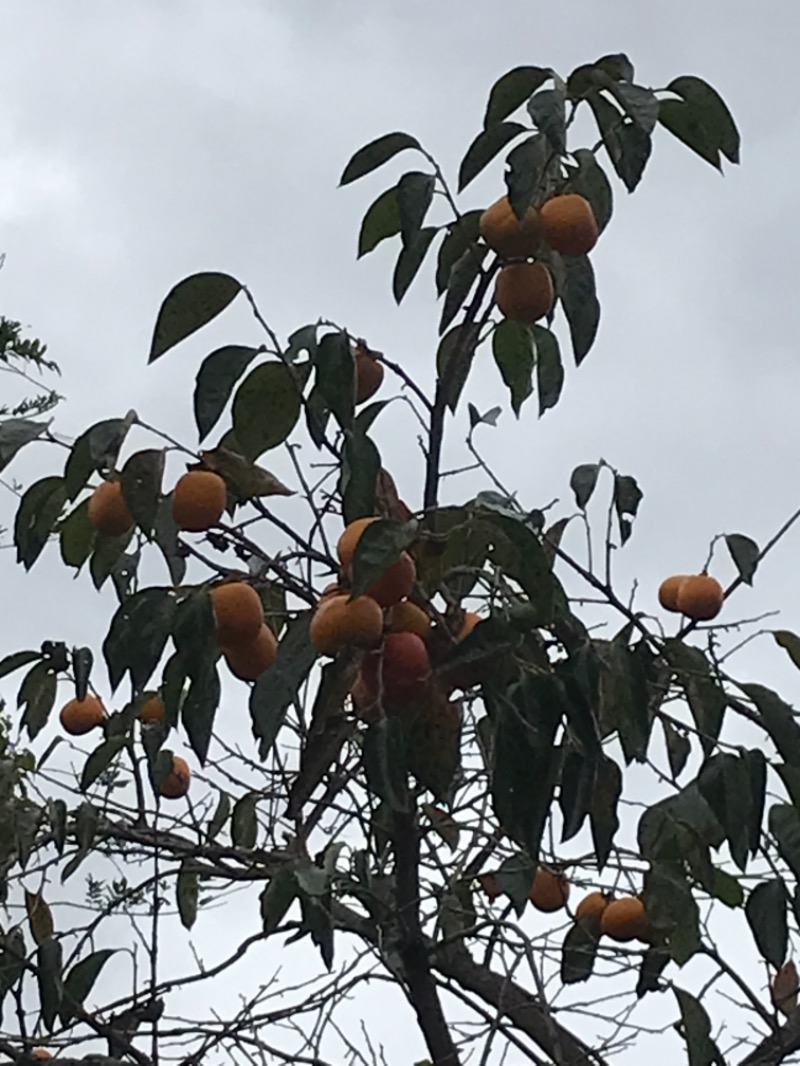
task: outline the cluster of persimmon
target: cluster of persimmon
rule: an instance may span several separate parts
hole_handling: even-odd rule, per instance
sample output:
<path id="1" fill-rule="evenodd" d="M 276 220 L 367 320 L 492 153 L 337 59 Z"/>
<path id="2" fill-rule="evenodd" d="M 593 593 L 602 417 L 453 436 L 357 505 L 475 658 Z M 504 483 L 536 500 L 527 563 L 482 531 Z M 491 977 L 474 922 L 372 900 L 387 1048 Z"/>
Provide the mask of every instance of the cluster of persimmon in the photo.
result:
<path id="1" fill-rule="evenodd" d="M 658 591 L 659 604 L 666 610 L 682 614 L 693 621 L 710 621 L 720 613 L 724 600 L 724 591 L 720 583 L 711 574 L 703 573 L 690 575 L 680 574 L 669 577 L 662 582 Z"/>
<path id="2" fill-rule="evenodd" d="M 581 194 L 567 192 L 550 197 L 540 205 L 528 207 L 520 218 L 515 213 L 507 196 L 501 197 L 482 214 L 479 221 L 479 232 L 484 241 L 504 262 L 496 278 L 495 299 L 498 308 L 506 318 L 525 324 L 532 324 L 549 314 L 555 301 L 553 277 L 545 261 L 547 249 L 568 257 L 583 256 L 593 249 L 598 239 L 599 230 L 591 204 Z"/>
<path id="3" fill-rule="evenodd" d="M 597 890 L 589 893 L 580 901 L 574 913 L 575 921 L 582 925 L 597 938 L 604 935 L 615 941 L 623 943 L 638 940 L 644 943 L 651 943 L 653 936 L 653 927 L 646 913 L 643 901 L 638 896 L 626 895 L 618 897 Z M 539 865 L 536 871 L 529 895 L 529 899 L 534 908 L 544 913 L 554 913 L 566 907 L 570 892 L 570 883 L 564 872 Z M 486 873 L 479 876 L 478 883 L 485 896 L 492 902 L 503 894 L 496 873 Z"/>
<path id="4" fill-rule="evenodd" d="M 415 588 L 416 568 L 413 558 L 405 551 L 375 579 L 362 595 L 353 596 L 350 591 L 353 559 L 362 533 L 377 518 L 365 517 L 349 523 L 336 544 L 341 576 L 324 590 L 310 623 L 310 639 L 319 654 L 334 658 L 342 648 L 349 647 L 362 651 L 360 667 L 351 695 L 356 714 L 366 721 L 376 717 L 381 706 L 390 713 L 409 704 L 430 685 L 433 672 L 430 651 L 440 635 L 427 610 L 410 598 Z M 481 619 L 476 612 L 462 612 L 458 631 L 451 636 L 455 643 L 464 638 Z"/>

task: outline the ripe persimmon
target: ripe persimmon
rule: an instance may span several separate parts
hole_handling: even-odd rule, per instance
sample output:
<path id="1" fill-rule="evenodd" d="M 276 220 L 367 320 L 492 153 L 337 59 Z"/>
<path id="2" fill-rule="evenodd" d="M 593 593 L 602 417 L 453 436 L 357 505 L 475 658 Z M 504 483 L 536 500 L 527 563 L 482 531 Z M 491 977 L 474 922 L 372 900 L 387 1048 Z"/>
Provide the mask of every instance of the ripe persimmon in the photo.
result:
<path id="1" fill-rule="evenodd" d="M 75 698 L 68 701 L 62 708 L 59 716 L 61 726 L 68 735 L 78 736 L 83 735 L 102 725 L 106 715 L 105 709 L 101 700 L 89 692 L 82 701 Z"/>
<path id="2" fill-rule="evenodd" d="M 373 396 L 379 389 L 384 379 L 384 366 L 364 344 L 358 343 L 355 347 L 354 355 L 355 365 L 355 401 L 357 405 L 365 402 Z"/>
<path id="3" fill-rule="evenodd" d="M 651 924 L 646 914 L 644 903 L 638 897 L 630 896 L 624 896 L 610 901 L 601 916 L 601 930 L 603 934 L 618 942 L 627 942 L 637 939 L 644 942 L 649 942 L 651 931 Z"/>
<path id="4" fill-rule="evenodd" d="M 540 211 L 544 239 L 553 250 L 567 256 L 583 256 L 593 249 L 598 239 L 599 230 L 591 204 L 581 195 L 574 193 L 567 193 L 552 197 L 541 206 Z"/>
<path id="5" fill-rule="evenodd" d="M 485 873 L 478 876 L 477 880 L 482 891 L 489 901 L 492 902 L 498 898 L 502 894 L 495 873 Z"/>
<path id="6" fill-rule="evenodd" d="M 661 606 L 666 610 L 673 612 L 678 612 L 677 597 L 679 588 L 689 575 L 682 574 L 678 574 L 667 578 L 663 581 L 659 587 L 658 594 L 658 599 Z"/>
<path id="7" fill-rule="evenodd" d="M 233 581 L 220 584 L 211 589 L 210 593 L 216 624 L 219 646 L 227 648 L 255 640 L 264 622 L 263 604 L 257 592 L 246 582 Z"/>
<path id="8" fill-rule="evenodd" d="M 32 1058 L 39 1060 L 50 1060 L 54 1058 L 53 1054 L 48 1049 L 41 1047 L 36 1047 L 31 1050 L 30 1054 Z"/>
<path id="9" fill-rule="evenodd" d="M 141 703 L 138 713 L 139 720 L 143 723 L 162 722 L 165 715 L 165 708 L 161 696 L 157 693 L 152 693 Z"/>
<path id="10" fill-rule="evenodd" d="M 724 591 L 720 583 L 713 576 L 704 573 L 689 576 L 679 585 L 676 595 L 676 606 L 678 611 L 694 621 L 709 621 L 716 617 L 721 611 L 724 600 Z"/>
<path id="11" fill-rule="evenodd" d="M 133 526 L 134 521 L 123 494 L 121 482 L 116 480 L 106 480 L 96 487 L 89 498 L 87 506 L 87 514 L 89 521 L 97 531 L 106 536 L 113 537 L 122 536 Z"/>
<path id="12" fill-rule="evenodd" d="M 548 269 L 541 262 L 529 263 L 510 263 L 502 268 L 497 276 L 495 291 L 495 298 L 498 308 L 506 318 L 524 324 L 531 324 L 548 314 L 552 308 L 555 297 L 552 278 Z"/>
<path id="13" fill-rule="evenodd" d="M 403 551 L 395 562 L 388 567 L 366 590 L 366 594 L 370 596 L 384 608 L 392 607 L 410 594 L 416 580 L 416 566 L 413 559 L 407 552 Z"/>
<path id="14" fill-rule="evenodd" d="M 347 571 L 351 565 L 357 544 L 364 530 L 372 523 L 378 520 L 378 516 L 370 516 L 357 519 L 349 523 L 338 539 L 336 549 L 339 560 L 343 570 Z"/>
<path id="15" fill-rule="evenodd" d="M 227 501 L 227 490 L 225 481 L 220 475 L 208 470 L 197 469 L 189 471 L 180 477 L 175 486 L 172 495 L 172 515 L 179 529 L 190 532 L 200 532 L 208 530 L 218 522 L 224 512 Z"/>
<path id="16" fill-rule="evenodd" d="M 400 707 L 412 701 L 426 686 L 431 676 L 431 666 L 425 642 L 416 634 L 408 632 L 386 634 L 380 650 L 365 658 L 362 667 L 362 674 L 369 692 L 383 692 L 384 703 L 389 707 Z"/>
<path id="17" fill-rule="evenodd" d="M 186 760 L 177 755 L 173 755 L 172 768 L 170 772 L 161 782 L 158 789 L 160 796 L 167 799 L 177 799 L 186 795 L 189 789 L 191 777 L 191 771 Z"/>
<path id="18" fill-rule="evenodd" d="M 277 658 L 277 640 L 271 628 L 264 623 L 253 640 L 222 648 L 224 658 L 230 670 L 238 679 L 246 681 L 255 681 Z"/>
<path id="19" fill-rule="evenodd" d="M 609 904 L 609 899 L 602 891 L 591 891 L 578 903 L 575 913 L 576 920 L 581 921 L 582 920 L 591 925 L 596 925 L 599 927 L 603 913 Z"/>
<path id="20" fill-rule="evenodd" d="M 425 610 L 416 604 L 406 599 L 390 607 L 386 616 L 386 627 L 388 632 L 409 632 L 414 633 L 422 639 L 426 639 L 431 625 L 431 619 Z"/>
<path id="21" fill-rule="evenodd" d="M 570 890 L 570 884 L 564 874 L 555 872 L 543 866 L 538 866 L 529 895 L 530 901 L 537 910 L 547 913 L 551 913 L 561 909 L 566 905 Z"/>
<path id="22" fill-rule="evenodd" d="M 533 207 L 528 207 L 520 220 L 515 213 L 507 196 L 503 196 L 483 212 L 479 221 L 479 233 L 489 247 L 503 258 L 526 258 L 535 254 L 542 237 L 542 224 L 539 212 Z"/>
<path id="23" fill-rule="evenodd" d="M 459 642 L 469 635 L 482 620 L 481 616 L 475 612 L 467 610 L 464 613 L 462 621 L 458 631 L 455 637 L 456 642 Z"/>
<path id="24" fill-rule="evenodd" d="M 334 657 L 342 647 L 349 645 L 364 649 L 376 648 L 380 643 L 383 629 L 383 613 L 379 605 L 370 596 L 361 596 L 351 599 L 347 594 L 331 596 L 320 602 L 311 620 L 309 633 L 312 644 L 320 654 Z"/>

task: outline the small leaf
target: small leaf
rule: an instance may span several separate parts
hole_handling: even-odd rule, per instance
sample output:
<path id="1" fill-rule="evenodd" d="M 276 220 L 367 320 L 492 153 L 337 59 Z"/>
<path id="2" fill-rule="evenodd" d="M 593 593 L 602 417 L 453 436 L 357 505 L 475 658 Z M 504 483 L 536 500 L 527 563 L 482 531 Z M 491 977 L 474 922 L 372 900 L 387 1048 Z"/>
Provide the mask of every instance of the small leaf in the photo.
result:
<path id="1" fill-rule="evenodd" d="M 224 827 L 231 813 L 231 807 L 230 798 L 226 792 L 221 791 L 215 812 L 209 823 L 206 834 L 207 841 L 211 842 L 217 837 Z"/>
<path id="2" fill-rule="evenodd" d="M 191 859 L 184 859 L 181 864 L 176 883 L 176 899 L 180 920 L 183 927 L 188 930 L 192 928 L 196 920 L 197 915 L 199 886 L 197 872 Z"/>
<path id="3" fill-rule="evenodd" d="M 462 161 L 459 169 L 458 192 L 462 192 L 466 187 L 495 157 L 510 141 L 521 134 L 528 132 L 527 127 L 515 122 L 501 122 L 490 125 L 479 133 L 470 146 Z"/>
<path id="4" fill-rule="evenodd" d="M 581 510 L 585 509 L 595 489 L 600 469 L 599 464 L 581 464 L 573 470 L 570 479 L 570 486 L 575 495 L 576 504 Z"/>
<path id="5" fill-rule="evenodd" d="M 258 793 L 250 792 L 241 797 L 234 805 L 233 809 L 231 829 L 231 835 L 234 846 L 249 850 L 256 846 L 258 826 L 256 814 L 256 805 L 259 798 Z"/>
<path id="6" fill-rule="evenodd" d="M 401 552 L 410 546 L 416 537 L 418 526 L 416 520 L 405 523 L 392 519 L 379 519 L 367 525 L 358 541 L 352 560 L 352 596 L 359 596 L 397 560 Z"/>
<path id="7" fill-rule="evenodd" d="M 740 534 L 726 534 L 725 538 L 726 544 L 740 576 L 745 583 L 752 586 L 754 575 L 758 565 L 760 553 L 758 546 L 752 539 Z"/>
<path id="8" fill-rule="evenodd" d="M 242 284 L 228 274 L 214 272 L 193 274 L 179 282 L 168 294 L 160 308 L 153 335 L 148 363 L 152 363 L 168 350 L 216 317 L 229 305 L 242 289 Z"/>
<path id="9" fill-rule="evenodd" d="M 668 759 L 672 776 L 676 779 L 684 769 L 691 751 L 691 744 L 685 733 L 677 731 L 665 717 L 661 722 L 664 730 Z"/>
<path id="10" fill-rule="evenodd" d="M 773 636 L 777 644 L 786 650 L 795 666 L 800 670 L 800 637 L 790 631 L 784 630 L 773 631 Z"/>
<path id="11" fill-rule="evenodd" d="M 40 661 L 33 666 L 22 681 L 17 697 L 17 706 L 23 708 L 22 726 L 27 730 L 29 739 L 33 740 L 45 725 L 54 705 L 57 689 L 56 675 L 47 661 Z"/>
<path id="12" fill-rule="evenodd" d="M 393 186 L 377 197 L 364 215 L 359 234 L 357 255 L 359 259 L 373 250 L 379 243 L 400 233 L 401 226 L 399 210 L 397 200 L 397 188 Z"/>
<path id="13" fill-rule="evenodd" d="M 25 890 L 25 902 L 30 930 L 35 943 L 39 945 L 53 936 L 54 930 L 53 916 L 49 906 L 40 893 L 31 893 Z"/>
<path id="14" fill-rule="evenodd" d="M 97 470 L 115 466 L 122 445 L 132 424 L 129 419 L 111 419 L 99 422 L 88 429 L 76 439 L 65 464 L 64 475 L 68 500 L 74 500 L 87 483 L 91 475 Z"/>
<path id="15" fill-rule="evenodd" d="M 566 94 L 564 86 L 557 84 L 555 88 L 541 90 L 533 95 L 528 101 L 527 109 L 535 125 L 546 137 L 553 151 L 560 155 L 566 154 Z"/>
<path id="16" fill-rule="evenodd" d="M 549 409 L 556 405 L 560 397 L 564 381 L 564 373 L 558 340 L 555 334 L 544 327 L 535 324 L 531 326 L 536 354 L 536 367 L 540 417 Z"/>
<path id="17" fill-rule="evenodd" d="M 635 478 L 628 475 L 615 474 L 613 500 L 620 531 L 620 542 L 623 546 L 631 536 L 631 519 L 636 516 L 643 494 Z"/>
<path id="18" fill-rule="evenodd" d="M 656 991 L 661 988 L 660 977 L 664 970 L 671 960 L 669 951 L 662 947 L 651 947 L 646 952 L 640 968 L 636 988 L 637 998 L 642 998 L 647 992 Z"/>
<path id="19" fill-rule="evenodd" d="M 410 244 L 419 232 L 433 198 L 435 179 L 433 175 L 415 171 L 403 174 L 396 186 L 396 199 L 400 222 L 401 239 L 404 245 Z"/>
<path id="20" fill-rule="evenodd" d="M 510 392 L 513 411 L 518 418 L 522 404 L 531 394 L 533 390 L 532 376 L 536 356 L 533 335 L 530 327 L 504 318 L 497 325 L 492 334 L 492 347 L 494 358 L 503 379 Z"/>
<path id="21" fill-rule="evenodd" d="M 264 672 L 255 683 L 250 694 L 249 705 L 253 735 L 259 743 L 259 758 L 265 759 L 269 753 L 282 725 L 287 708 L 297 699 L 297 694 L 317 658 L 317 654 L 310 640 L 308 633 L 311 611 L 302 611 L 288 624 L 286 632 L 278 644 L 277 658 L 268 671 Z"/>
<path id="22" fill-rule="evenodd" d="M 340 186 L 346 185 L 371 172 L 384 164 L 400 152 L 407 149 L 419 149 L 420 145 L 416 138 L 401 132 L 394 132 L 382 136 L 364 146 L 353 155 L 344 170 L 340 180 Z"/>
<path id="23" fill-rule="evenodd" d="M 218 421 L 229 399 L 234 386 L 258 352 L 256 348 L 234 345 L 229 345 L 215 350 L 204 359 L 197 373 L 193 400 L 195 421 L 198 429 L 198 440 L 202 441 Z"/>
<path id="24" fill-rule="evenodd" d="M 594 269 L 587 255 L 576 257 L 564 257 L 565 278 L 561 300 L 568 322 L 576 366 L 579 366 L 591 348 L 596 338 L 600 316 L 600 306 L 596 295 Z"/>
<path id="25" fill-rule="evenodd" d="M 788 948 L 788 938 L 787 911 L 788 895 L 784 881 L 780 878 L 756 884 L 749 895 L 745 907 L 745 913 L 760 954 L 778 970 L 785 960 Z"/>
<path id="26" fill-rule="evenodd" d="M 148 449 L 132 454 L 126 462 L 121 475 L 122 492 L 131 513 L 139 528 L 150 538 L 161 499 L 161 487 L 164 470 L 165 456 L 163 449 Z"/>
<path id="27" fill-rule="evenodd" d="M 485 129 L 503 120 L 525 102 L 550 76 L 549 70 L 532 66 L 521 66 L 508 71 L 492 87 L 487 105 L 484 120 Z"/>
<path id="28" fill-rule="evenodd" d="M 431 243 L 439 231 L 437 227 L 428 226 L 418 230 L 408 242 L 404 244 L 400 251 L 396 264 L 393 276 L 393 294 L 396 301 L 399 305 L 421 267 Z"/>
<path id="29" fill-rule="evenodd" d="M 245 458 L 254 461 L 264 452 L 284 442 L 292 432 L 300 416 L 302 391 L 310 369 L 307 364 L 290 368 L 280 361 L 266 361 L 254 368 L 239 386 L 233 399 L 232 414 L 234 434 Z"/>

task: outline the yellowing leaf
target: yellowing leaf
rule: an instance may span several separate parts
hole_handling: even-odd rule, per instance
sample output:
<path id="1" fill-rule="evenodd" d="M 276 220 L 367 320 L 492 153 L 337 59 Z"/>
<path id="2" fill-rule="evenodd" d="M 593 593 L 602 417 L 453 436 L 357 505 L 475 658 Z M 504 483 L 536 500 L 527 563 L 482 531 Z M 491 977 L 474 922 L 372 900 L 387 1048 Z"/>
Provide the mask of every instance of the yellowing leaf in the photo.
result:
<path id="1" fill-rule="evenodd" d="M 26 908 L 28 916 L 31 933 L 36 944 L 40 945 L 45 941 L 52 937 L 54 930 L 54 924 L 51 910 L 40 893 L 31 893 L 26 890 L 25 895 Z"/>

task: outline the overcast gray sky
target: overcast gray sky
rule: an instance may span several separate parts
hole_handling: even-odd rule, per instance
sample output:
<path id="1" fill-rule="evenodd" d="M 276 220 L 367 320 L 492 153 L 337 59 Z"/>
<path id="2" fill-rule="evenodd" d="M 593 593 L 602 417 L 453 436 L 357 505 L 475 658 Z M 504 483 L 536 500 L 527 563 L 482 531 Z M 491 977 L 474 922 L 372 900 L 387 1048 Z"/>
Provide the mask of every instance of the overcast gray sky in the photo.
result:
<path id="1" fill-rule="evenodd" d="M 499 474 L 531 508 L 559 496 L 572 509 L 567 479 L 575 464 L 603 458 L 638 479 L 645 494 L 633 538 L 616 565 L 621 591 L 639 579 L 638 606 L 652 610 L 661 577 L 703 565 L 712 535 L 740 531 L 763 543 L 799 504 L 795 456 L 800 453 L 795 289 L 800 263 L 796 178 L 800 138 L 800 9 L 794 2 L 579 0 L 549 6 L 515 0 L 384 0 L 370 4 L 344 0 L 107 3 L 6 0 L 0 11 L 0 248 L 8 258 L 0 276 L 1 312 L 31 325 L 63 369 L 57 428 L 68 436 L 134 406 L 143 419 L 194 445 L 191 393 L 201 358 L 221 343 L 261 343 L 244 304 L 148 369 L 146 359 L 157 307 L 175 281 L 198 270 L 224 270 L 246 283 L 280 336 L 320 316 L 336 319 L 428 383 L 432 380 L 437 318 L 430 269 L 422 273 L 399 310 L 390 295 L 395 245 L 356 262 L 356 239 L 362 213 L 411 157 L 343 190 L 336 187 L 342 168 L 356 147 L 396 128 L 417 135 L 451 175 L 481 124 L 488 88 L 501 73 L 518 64 L 552 65 L 562 73 L 608 52 L 627 51 L 642 84 L 659 87 L 678 74 L 700 74 L 725 96 L 743 133 L 742 166 L 720 175 L 660 130 L 642 186 L 629 197 L 615 181 L 616 215 L 593 255 L 603 313 L 598 342 L 580 370 L 569 367 L 562 403 L 538 422 L 533 398 L 517 423 L 509 411 L 479 439 Z M 98 646 L 114 603 L 109 592 L 99 601 L 84 575 L 74 585 L 53 552 L 27 577 L 3 557 L 4 601 L 31 605 L 4 620 L 3 650 L 38 644 L 44 635 Z M 764 565 L 753 592 L 744 588 L 728 608 L 732 620 L 780 607 L 780 626 L 800 631 L 799 529 Z M 407 408 L 399 404 L 384 417 L 383 455 L 412 508 L 421 505 L 421 462 Z M 795 700 L 799 676 L 767 638 L 744 649 L 734 673 L 773 684 Z M 506 399 L 489 351 L 481 351 L 466 396 L 483 410 Z M 61 455 L 36 445 L 10 471 L 24 480 L 60 469 Z M 462 198 L 465 208 L 484 206 L 503 191 L 500 159 Z M 466 411 L 451 426 L 450 459 L 460 461 Z M 450 483 L 453 499 L 468 498 L 482 482 Z M 0 521 L 9 525 L 15 503 L 7 493 L 0 498 Z M 288 482 L 291 473 L 280 456 L 272 468 Z M 733 566 L 721 557 L 719 575 L 729 581 Z"/>

